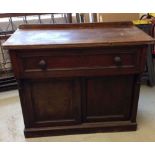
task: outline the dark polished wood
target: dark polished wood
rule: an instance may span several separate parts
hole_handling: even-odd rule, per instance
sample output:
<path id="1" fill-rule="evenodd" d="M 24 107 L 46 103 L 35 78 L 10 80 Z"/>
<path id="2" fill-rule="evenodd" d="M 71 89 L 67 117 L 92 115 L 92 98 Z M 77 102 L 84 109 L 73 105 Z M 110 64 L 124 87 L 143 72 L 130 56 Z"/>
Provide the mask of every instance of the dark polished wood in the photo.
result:
<path id="1" fill-rule="evenodd" d="M 5 42 L 3 46 L 9 50 L 15 74 L 18 81 L 21 104 L 24 118 L 25 128 L 24 132 L 26 137 L 30 137 L 67 134 L 84 133 L 112 131 L 131 131 L 137 128 L 136 118 L 140 86 L 140 76 L 144 69 L 146 58 L 146 47 L 154 42 L 152 38 L 128 22 L 129 23 L 106 23 L 54 25 L 33 25 L 21 26 L 10 39 Z"/>
<path id="2" fill-rule="evenodd" d="M 53 25 L 48 24 L 24 25 L 20 25 L 19 30 L 18 30 L 3 44 L 4 48 L 11 49 L 29 49 L 48 48 L 52 49 L 65 48 L 72 48 L 97 47 L 101 46 L 103 47 L 112 46 L 135 45 L 142 45 L 147 44 L 154 43 L 155 40 L 154 40 L 144 32 L 140 30 L 137 27 L 133 26 L 131 22 L 117 22 L 115 23 L 93 23 L 73 24 L 51 24 Z M 14 38 L 18 38 L 19 39 L 14 39 Z"/>

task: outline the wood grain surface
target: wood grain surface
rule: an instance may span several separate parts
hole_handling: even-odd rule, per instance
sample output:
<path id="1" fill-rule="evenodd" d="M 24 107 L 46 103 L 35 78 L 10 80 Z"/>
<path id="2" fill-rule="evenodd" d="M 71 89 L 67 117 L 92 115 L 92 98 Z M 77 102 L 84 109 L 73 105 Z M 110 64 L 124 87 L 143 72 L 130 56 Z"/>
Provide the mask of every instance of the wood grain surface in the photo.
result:
<path id="1" fill-rule="evenodd" d="M 3 44 L 4 48 L 8 48 L 10 49 L 17 48 L 15 49 L 34 48 L 64 48 L 77 47 L 110 46 L 133 45 L 152 44 L 155 40 L 144 32 L 138 28 L 134 26 L 129 22 L 120 23 L 118 22 L 114 22 L 110 23 L 101 23 L 67 24 L 57 24 L 51 25 L 47 24 L 25 25 L 21 25 L 17 31 Z"/>

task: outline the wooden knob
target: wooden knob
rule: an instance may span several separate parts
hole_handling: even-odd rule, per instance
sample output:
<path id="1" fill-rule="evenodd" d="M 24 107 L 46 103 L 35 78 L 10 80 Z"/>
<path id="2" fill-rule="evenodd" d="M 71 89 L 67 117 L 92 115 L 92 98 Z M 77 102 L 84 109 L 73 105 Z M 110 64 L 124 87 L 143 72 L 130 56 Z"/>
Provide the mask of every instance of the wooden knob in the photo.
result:
<path id="1" fill-rule="evenodd" d="M 114 61 L 116 65 L 121 65 L 122 61 L 120 57 L 119 56 L 115 56 L 117 57 L 114 57 Z"/>
<path id="2" fill-rule="evenodd" d="M 38 64 L 39 68 L 42 68 L 40 69 L 45 70 L 47 67 L 46 61 L 44 60 L 40 60 L 40 62 Z"/>

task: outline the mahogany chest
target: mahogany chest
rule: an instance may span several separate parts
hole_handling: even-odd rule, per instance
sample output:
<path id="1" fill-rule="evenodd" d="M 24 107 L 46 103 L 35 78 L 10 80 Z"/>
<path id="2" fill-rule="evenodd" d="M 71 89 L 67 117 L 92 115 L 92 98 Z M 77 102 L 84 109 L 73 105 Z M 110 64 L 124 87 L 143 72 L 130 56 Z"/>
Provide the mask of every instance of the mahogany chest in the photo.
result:
<path id="1" fill-rule="evenodd" d="M 89 23 L 82 24 L 28 25 L 21 25 L 17 31 L 2 45 L 9 50 L 15 75 L 18 82 L 19 91 L 25 127 L 24 133 L 26 137 L 30 137 L 67 134 L 84 133 L 111 131 L 119 131 L 136 130 L 137 126 L 136 117 L 140 86 L 140 76 L 144 69 L 147 45 L 155 42 L 152 38 L 129 22 L 118 22 L 114 23 Z"/>

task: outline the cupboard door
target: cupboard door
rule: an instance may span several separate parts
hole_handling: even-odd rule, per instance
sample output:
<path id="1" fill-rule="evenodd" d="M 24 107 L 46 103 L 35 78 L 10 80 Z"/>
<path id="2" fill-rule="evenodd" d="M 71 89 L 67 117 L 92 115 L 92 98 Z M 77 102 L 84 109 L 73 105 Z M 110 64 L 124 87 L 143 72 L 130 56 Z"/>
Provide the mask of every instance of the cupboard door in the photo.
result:
<path id="1" fill-rule="evenodd" d="M 110 77 L 106 76 L 108 77 L 96 78 L 88 78 L 86 81 L 86 104 L 84 108 L 84 121 L 89 121 L 87 122 L 96 121 L 109 121 L 124 120 L 128 120 L 130 116 L 130 110 L 132 103 L 132 97 L 134 77 L 132 76 L 118 76 Z"/>
<path id="2" fill-rule="evenodd" d="M 28 120 L 32 120 L 31 125 L 32 126 L 44 126 L 63 125 L 78 124 L 81 120 L 81 115 L 80 100 L 81 102 L 80 95 L 80 85 L 77 79 L 43 79 L 41 80 L 26 80 L 24 83 L 25 94 L 27 95 L 26 99 L 26 103 L 25 103 L 29 110 L 33 118 L 32 118 Z"/>

